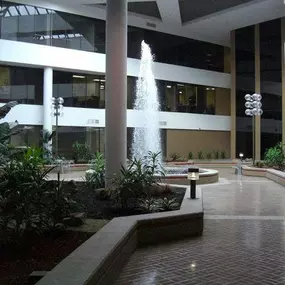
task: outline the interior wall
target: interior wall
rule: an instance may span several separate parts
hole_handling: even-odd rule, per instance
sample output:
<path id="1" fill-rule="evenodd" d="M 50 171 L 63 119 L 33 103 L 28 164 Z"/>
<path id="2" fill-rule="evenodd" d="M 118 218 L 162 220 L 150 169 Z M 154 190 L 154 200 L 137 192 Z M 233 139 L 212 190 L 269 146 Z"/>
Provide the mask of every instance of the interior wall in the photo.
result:
<path id="1" fill-rule="evenodd" d="M 168 159 L 173 153 L 178 153 L 182 157 L 187 158 L 190 151 L 193 153 L 194 158 L 198 158 L 198 152 L 202 150 L 204 156 L 205 158 L 207 153 L 211 152 L 213 158 L 213 151 L 225 151 L 227 159 L 229 157 L 230 151 L 230 132 L 212 131 L 199 131 L 177 130 L 167 130 L 167 155 Z"/>
<path id="2" fill-rule="evenodd" d="M 223 115 L 230 116 L 230 103 L 231 105 L 230 98 L 230 89 L 220 88 L 216 88 L 216 109 L 216 115 Z"/>

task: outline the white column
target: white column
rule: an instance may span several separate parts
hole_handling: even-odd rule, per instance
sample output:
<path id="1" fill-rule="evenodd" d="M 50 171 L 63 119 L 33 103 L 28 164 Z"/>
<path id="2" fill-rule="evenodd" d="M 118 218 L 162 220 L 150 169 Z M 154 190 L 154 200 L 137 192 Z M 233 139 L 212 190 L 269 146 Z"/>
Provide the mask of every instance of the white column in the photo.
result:
<path id="1" fill-rule="evenodd" d="M 121 165 L 126 165 L 127 149 L 127 131 L 126 127 L 127 97 L 127 0 L 107 0 L 106 34 L 106 106 L 106 127 L 105 131 L 106 177 L 107 186 L 114 174 L 119 172 Z"/>
<path id="2" fill-rule="evenodd" d="M 44 74 L 43 95 L 43 132 L 47 131 L 51 133 L 52 133 L 52 122 L 53 118 L 51 114 L 52 110 L 51 109 L 53 93 L 53 69 L 48 67 L 44 68 Z M 49 146 L 47 146 L 51 151 L 51 142 Z"/>

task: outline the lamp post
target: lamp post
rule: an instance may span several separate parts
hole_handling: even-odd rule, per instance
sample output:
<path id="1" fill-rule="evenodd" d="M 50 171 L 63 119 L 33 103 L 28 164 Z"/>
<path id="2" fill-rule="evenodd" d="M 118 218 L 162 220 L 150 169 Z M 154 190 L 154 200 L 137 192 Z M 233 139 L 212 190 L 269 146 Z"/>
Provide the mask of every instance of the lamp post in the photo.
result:
<path id="1" fill-rule="evenodd" d="M 263 113 L 261 99 L 262 101 L 262 97 L 260 94 L 256 94 L 256 93 L 252 95 L 250 94 L 246 94 L 245 97 L 245 106 L 246 108 L 245 113 L 248 117 L 249 116 L 253 117 L 253 165 L 255 162 L 255 117 L 257 116 L 261 116 Z"/>
<path id="2" fill-rule="evenodd" d="M 196 199 L 196 181 L 199 180 L 199 169 L 197 168 L 188 168 L 188 180 L 190 180 L 190 199 Z"/>
<path id="3" fill-rule="evenodd" d="M 52 100 L 52 104 L 51 109 L 52 107 L 52 113 L 50 114 L 56 118 L 56 143 L 55 154 L 57 160 L 58 158 L 58 117 L 61 116 L 62 118 L 63 114 L 63 107 L 64 99 L 62 97 L 58 97 L 58 98 L 53 97 Z"/>

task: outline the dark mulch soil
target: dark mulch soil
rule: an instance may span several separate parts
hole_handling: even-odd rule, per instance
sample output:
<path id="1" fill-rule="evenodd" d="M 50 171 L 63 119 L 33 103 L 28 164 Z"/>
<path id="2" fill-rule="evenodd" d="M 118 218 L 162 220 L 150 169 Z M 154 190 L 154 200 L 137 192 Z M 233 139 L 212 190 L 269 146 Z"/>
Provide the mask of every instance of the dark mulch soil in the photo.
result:
<path id="1" fill-rule="evenodd" d="M 141 214 L 146 214 L 136 208 L 135 202 L 130 199 L 127 209 L 121 209 L 120 205 L 116 204 L 111 200 L 106 197 L 102 197 L 102 195 L 98 195 L 98 191 L 89 189 L 84 191 L 80 191 L 80 195 L 78 195 L 75 199 L 85 207 L 82 210 L 86 213 L 87 217 L 97 219 L 111 219 L 115 217 L 124 216 L 136 215 Z M 185 189 L 181 188 L 173 188 L 172 193 L 168 193 L 155 198 L 165 198 L 171 199 L 175 198 L 179 205 L 178 209 L 179 209 L 183 200 L 185 193 Z"/>
<path id="2" fill-rule="evenodd" d="M 69 232 L 63 232 L 51 235 L 31 235 L 24 238 L 17 242 L 8 242 L 2 235 L 0 238 L 0 285 L 33 285 L 29 279 L 29 275 L 34 271 L 48 271 L 55 267 L 58 263 L 66 257 L 90 237 L 93 233 L 75 232 L 67 231 Z"/>

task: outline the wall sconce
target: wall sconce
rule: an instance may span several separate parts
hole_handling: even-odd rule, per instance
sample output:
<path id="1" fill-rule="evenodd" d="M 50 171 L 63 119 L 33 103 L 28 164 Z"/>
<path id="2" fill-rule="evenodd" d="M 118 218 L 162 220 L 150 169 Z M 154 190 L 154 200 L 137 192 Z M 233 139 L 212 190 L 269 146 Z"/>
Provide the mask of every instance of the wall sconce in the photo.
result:
<path id="1" fill-rule="evenodd" d="M 199 180 L 199 168 L 188 168 L 188 173 L 187 177 L 190 182 L 190 199 L 196 199 L 196 181 Z"/>

